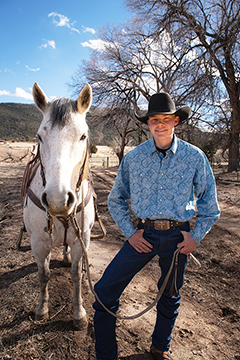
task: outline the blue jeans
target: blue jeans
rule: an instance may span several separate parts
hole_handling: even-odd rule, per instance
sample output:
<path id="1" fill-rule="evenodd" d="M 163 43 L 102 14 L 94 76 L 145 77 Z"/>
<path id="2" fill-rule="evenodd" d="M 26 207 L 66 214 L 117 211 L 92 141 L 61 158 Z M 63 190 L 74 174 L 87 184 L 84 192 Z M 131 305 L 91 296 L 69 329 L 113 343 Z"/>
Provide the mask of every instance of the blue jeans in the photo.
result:
<path id="1" fill-rule="evenodd" d="M 173 254 L 177 247 L 177 244 L 184 239 L 180 230 L 189 231 L 189 222 L 178 227 L 163 231 L 152 228 L 142 224 L 137 225 L 139 229 L 144 229 L 144 238 L 154 246 L 150 253 L 139 253 L 126 241 L 121 249 L 106 269 L 102 277 L 95 286 L 95 290 L 103 304 L 115 314 L 118 309 L 120 296 L 135 274 L 139 272 L 155 255 L 159 255 L 159 265 L 161 269 L 161 276 L 158 282 L 158 288 L 160 288 L 166 276 L 172 261 Z M 178 308 L 180 304 L 180 290 L 184 281 L 184 272 L 187 265 L 188 256 L 179 253 L 177 277 L 177 282 L 178 296 L 170 296 L 170 292 L 173 276 L 172 272 L 165 290 L 157 305 L 157 317 L 155 327 L 152 336 L 152 343 L 156 349 L 163 351 L 169 351 L 172 330 L 178 313 Z M 95 347 L 97 360 L 113 360 L 117 355 L 116 326 L 116 318 L 105 311 L 97 300 L 93 305 L 95 311 L 94 319 L 95 337 Z"/>

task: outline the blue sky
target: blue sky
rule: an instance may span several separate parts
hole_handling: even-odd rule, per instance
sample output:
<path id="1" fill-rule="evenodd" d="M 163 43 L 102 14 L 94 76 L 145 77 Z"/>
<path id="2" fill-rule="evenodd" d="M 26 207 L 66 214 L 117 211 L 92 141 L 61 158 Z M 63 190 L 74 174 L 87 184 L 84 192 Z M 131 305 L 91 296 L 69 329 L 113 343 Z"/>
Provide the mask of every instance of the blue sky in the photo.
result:
<path id="1" fill-rule="evenodd" d="M 0 102 L 32 103 L 31 87 L 36 80 L 49 98 L 66 96 L 72 97 L 71 89 L 67 86 L 78 67 L 80 61 L 89 57 L 91 47 L 99 45 L 97 34 L 99 27 L 114 23 L 118 24 L 127 20 L 129 14 L 124 6 L 123 0 L 45 0 L 38 1 L 33 0 L 0 0 Z"/>

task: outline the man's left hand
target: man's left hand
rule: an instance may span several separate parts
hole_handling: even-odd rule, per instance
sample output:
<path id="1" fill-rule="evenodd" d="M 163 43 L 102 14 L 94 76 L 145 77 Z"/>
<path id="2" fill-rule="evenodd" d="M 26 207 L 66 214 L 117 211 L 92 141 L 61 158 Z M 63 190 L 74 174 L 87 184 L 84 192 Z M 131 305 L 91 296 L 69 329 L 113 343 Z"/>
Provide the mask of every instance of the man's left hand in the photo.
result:
<path id="1" fill-rule="evenodd" d="M 180 251 L 180 253 L 182 253 L 186 255 L 188 255 L 192 252 L 194 251 L 198 244 L 195 241 L 189 233 L 185 231 L 181 231 L 182 234 L 184 239 L 182 242 L 178 243 L 177 247 L 179 248 L 183 247 L 182 248 Z"/>

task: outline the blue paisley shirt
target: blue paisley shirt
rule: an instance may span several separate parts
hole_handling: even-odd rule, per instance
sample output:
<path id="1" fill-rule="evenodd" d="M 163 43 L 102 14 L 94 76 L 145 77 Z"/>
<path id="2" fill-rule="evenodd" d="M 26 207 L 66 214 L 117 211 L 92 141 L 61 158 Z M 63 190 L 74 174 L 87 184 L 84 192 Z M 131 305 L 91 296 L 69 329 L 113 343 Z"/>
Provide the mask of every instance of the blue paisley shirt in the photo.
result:
<path id="1" fill-rule="evenodd" d="M 179 139 L 174 135 L 174 139 L 171 147 L 167 152 L 165 157 L 156 148 L 153 138 L 141 144 L 126 154 L 121 163 L 119 169 L 115 182 L 108 198 L 108 204 L 109 210 L 115 222 L 125 235 L 127 239 L 136 231 L 131 221 L 129 204 L 126 200 L 131 200 L 131 210 L 134 215 L 142 219 L 147 218 L 151 220 L 162 219 L 166 219 L 184 222 L 190 220 L 195 214 L 194 189 L 196 194 L 197 219 L 195 229 L 189 233 L 198 244 L 204 236 L 209 232 L 212 226 L 220 218 L 220 210 L 217 201 L 215 180 L 209 163 L 204 153 L 198 148 L 186 142 Z"/>

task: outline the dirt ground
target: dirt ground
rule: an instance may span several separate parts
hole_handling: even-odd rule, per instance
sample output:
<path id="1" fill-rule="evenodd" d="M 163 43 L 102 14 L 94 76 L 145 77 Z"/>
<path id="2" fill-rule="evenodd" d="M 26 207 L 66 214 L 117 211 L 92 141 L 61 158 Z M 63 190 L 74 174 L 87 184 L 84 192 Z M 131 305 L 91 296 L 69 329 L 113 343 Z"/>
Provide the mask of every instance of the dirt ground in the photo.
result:
<path id="1" fill-rule="evenodd" d="M 93 315 L 92 305 L 94 298 L 89 289 L 85 273 L 83 281 L 83 297 L 88 316 L 89 324 L 87 328 L 81 331 L 75 331 L 72 326 L 72 286 L 69 269 L 62 266 L 61 248 L 53 249 L 51 264 L 51 277 L 49 286 L 50 300 L 50 318 L 42 323 L 35 323 L 34 313 L 38 300 L 39 291 L 37 267 L 30 248 L 29 236 L 24 234 L 21 251 L 16 250 L 16 242 L 22 222 L 22 201 L 20 197 L 20 185 L 27 158 L 22 158 L 18 149 L 18 158 L 2 155 L 0 147 L 0 257 L 0 289 L 0 359 L 67 359 L 90 360 L 95 359 L 94 346 Z M 219 201 L 222 212 L 221 218 L 208 235 L 204 238 L 194 254 L 201 263 L 201 269 L 196 269 L 190 262 L 186 271 L 186 280 L 182 290 L 182 300 L 179 315 L 173 332 L 170 353 L 174 360 L 183 360 L 240 359 L 240 235 L 239 231 L 240 207 L 240 182 L 238 182 L 236 173 L 228 174 L 219 168 L 216 175 Z M 113 183 L 117 169 L 113 168 L 104 169 L 99 167 L 92 167 L 95 190 L 98 196 L 98 209 L 107 230 L 107 236 L 101 240 L 92 240 L 89 252 L 90 269 L 93 284 L 99 279 L 106 266 L 120 248 L 125 240 L 108 213 L 107 204 L 107 196 Z M 129 321 L 118 321 L 117 330 L 120 354 L 120 359 L 137 360 L 151 360 L 149 350 L 156 312 L 153 308 L 150 312 L 138 319 Z M 153 301 L 157 292 L 156 284 L 159 274 L 157 259 L 153 259 L 135 278 L 122 295 L 120 309 L 121 314 L 129 315 L 140 311 Z M 98 233 L 99 229 L 96 223 L 93 230 L 94 234 Z"/>

